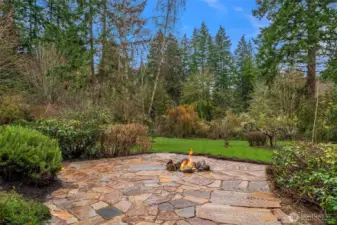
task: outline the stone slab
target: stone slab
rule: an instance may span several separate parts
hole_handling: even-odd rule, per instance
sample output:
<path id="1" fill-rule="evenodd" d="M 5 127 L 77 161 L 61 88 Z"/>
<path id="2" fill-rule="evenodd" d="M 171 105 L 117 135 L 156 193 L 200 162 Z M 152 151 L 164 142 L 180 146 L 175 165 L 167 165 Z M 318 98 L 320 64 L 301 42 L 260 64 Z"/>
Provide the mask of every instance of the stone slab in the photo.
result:
<path id="1" fill-rule="evenodd" d="M 242 193 L 238 192 L 222 191 L 217 191 L 219 190 L 212 192 L 211 198 L 211 202 L 217 204 L 219 204 L 235 206 L 261 208 L 280 208 L 280 203 L 282 202 L 271 193 L 267 192 Z"/>
<path id="2" fill-rule="evenodd" d="M 225 205 L 213 204 L 206 204 L 200 207 L 197 207 L 196 212 L 197 217 L 205 219 L 211 220 L 218 223 L 232 224 L 239 225 L 260 225 L 264 224 L 273 225 L 282 225 L 277 219 L 271 212 L 270 210 L 266 209 L 247 208 L 239 207 L 234 207 Z"/>
<path id="3" fill-rule="evenodd" d="M 179 209 L 174 212 L 178 215 L 178 216 L 186 218 L 190 218 L 195 216 L 195 208 L 193 207 L 189 207 L 187 208 Z"/>
<path id="4" fill-rule="evenodd" d="M 201 219 L 197 217 L 192 218 L 188 219 L 188 222 L 192 225 L 216 225 L 216 223 L 212 221 L 208 220 Z"/>
<path id="5" fill-rule="evenodd" d="M 187 208 L 193 206 L 200 205 L 200 203 L 191 201 L 189 200 L 182 199 L 178 199 L 176 200 L 170 201 L 170 202 L 176 209 Z"/>
<path id="6" fill-rule="evenodd" d="M 118 216 L 122 215 L 122 212 L 118 209 L 117 208 L 108 206 L 109 207 L 102 208 L 96 211 L 97 213 L 98 214 L 104 218 L 104 219 L 108 220 Z"/>
<path id="7" fill-rule="evenodd" d="M 174 208 L 172 204 L 165 202 L 167 203 L 161 203 L 158 208 L 160 211 L 174 211 Z"/>
<path id="8" fill-rule="evenodd" d="M 73 214 L 78 218 L 82 220 L 87 219 L 91 217 L 93 217 L 97 215 L 95 211 L 89 206 L 81 206 L 79 207 L 72 208 L 71 207 L 70 212 Z"/>

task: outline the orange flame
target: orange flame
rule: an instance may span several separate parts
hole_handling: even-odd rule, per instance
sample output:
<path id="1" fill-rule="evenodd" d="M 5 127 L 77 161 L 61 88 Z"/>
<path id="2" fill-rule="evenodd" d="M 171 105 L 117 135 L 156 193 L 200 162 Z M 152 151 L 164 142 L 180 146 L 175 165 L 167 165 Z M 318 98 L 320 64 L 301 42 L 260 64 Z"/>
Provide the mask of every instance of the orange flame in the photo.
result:
<path id="1" fill-rule="evenodd" d="M 189 156 L 188 155 L 188 160 L 183 160 L 182 164 L 181 162 L 180 170 L 185 170 L 183 169 L 187 166 L 191 166 L 189 167 L 193 168 L 192 157 L 193 151 L 194 150 L 190 149 Z"/>

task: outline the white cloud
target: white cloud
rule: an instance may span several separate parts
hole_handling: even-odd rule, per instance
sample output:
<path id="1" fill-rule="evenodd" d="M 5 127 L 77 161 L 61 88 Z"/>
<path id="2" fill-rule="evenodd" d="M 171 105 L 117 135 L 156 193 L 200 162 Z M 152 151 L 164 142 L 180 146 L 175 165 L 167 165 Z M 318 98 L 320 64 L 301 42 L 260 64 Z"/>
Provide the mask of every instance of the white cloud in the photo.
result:
<path id="1" fill-rule="evenodd" d="M 220 10 L 224 10 L 226 9 L 224 5 L 222 3 L 221 4 L 219 0 L 201 0 L 204 2 L 210 7 L 213 8 Z"/>
<path id="2" fill-rule="evenodd" d="M 252 26 L 258 30 L 261 28 L 266 27 L 269 23 L 269 21 L 265 18 L 259 19 L 255 17 L 252 15 L 247 14 L 246 16 L 249 21 L 250 22 Z"/>
<path id="3" fill-rule="evenodd" d="M 254 33 L 246 35 L 249 37 L 253 37 L 257 36 L 260 32 L 260 28 L 261 28 L 265 27 L 269 25 L 269 23 L 268 19 L 264 18 L 260 19 L 257 18 L 252 15 L 248 14 L 244 15 L 246 16 L 252 26 L 255 30 Z"/>
<path id="4" fill-rule="evenodd" d="M 235 7 L 234 10 L 238 12 L 243 12 L 245 10 L 243 8 L 239 7 Z"/>

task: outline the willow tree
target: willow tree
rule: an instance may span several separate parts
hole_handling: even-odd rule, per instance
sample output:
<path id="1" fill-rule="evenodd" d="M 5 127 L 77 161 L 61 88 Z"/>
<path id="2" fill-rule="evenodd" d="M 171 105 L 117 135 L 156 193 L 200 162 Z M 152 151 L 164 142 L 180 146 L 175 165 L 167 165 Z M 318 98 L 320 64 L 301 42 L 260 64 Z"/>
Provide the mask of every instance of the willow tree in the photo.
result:
<path id="1" fill-rule="evenodd" d="M 150 115 L 153 107 L 153 103 L 154 101 L 161 72 L 162 62 L 163 64 L 165 48 L 167 40 L 166 36 L 170 30 L 174 29 L 175 26 L 178 18 L 178 15 L 181 9 L 185 7 L 185 0 L 158 0 L 156 9 L 158 10 L 161 15 L 158 18 L 157 24 L 159 28 L 162 32 L 163 34 L 163 38 L 161 39 L 159 55 L 158 60 L 158 66 L 156 74 L 156 78 L 154 82 L 153 90 L 152 91 L 150 103 L 148 111 L 148 115 Z"/>
<path id="2" fill-rule="evenodd" d="M 318 67 L 320 62 L 329 56 L 329 49 L 327 49 L 328 43 L 337 39 L 336 25 L 337 10 L 331 4 L 337 0 L 257 0 L 258 9 L 253 11 L 254 15 L 258 18 L 266 17 L 271 23 L 265 28 L 261 29 L 261 33 L 259 36 L 259 60 L 263 75 L 265 75 L 269 81 L 273 79 L 281 65 L 287 65 L 307 72 L 307 83 L 308 97 L 312 99 L 316 96 L 316 76 Z"/>

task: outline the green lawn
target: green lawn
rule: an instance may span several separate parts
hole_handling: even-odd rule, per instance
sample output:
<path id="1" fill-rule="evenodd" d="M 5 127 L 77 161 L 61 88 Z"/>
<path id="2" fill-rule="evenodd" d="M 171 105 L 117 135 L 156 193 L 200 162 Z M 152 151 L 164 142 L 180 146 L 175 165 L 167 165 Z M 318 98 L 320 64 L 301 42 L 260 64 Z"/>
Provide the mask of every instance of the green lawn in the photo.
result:
<path id="1" fill-rule="evenodd" d="M 152 148 L 154 152 L 184 152 L 188 154 L 190 148 L 192 148 L 195 153 L 201 153 L 215 155 L 219 155 L 230 158 L 236 158 L 246 160 L 251 160 L 269 163 L 271 162 L 272 150 L 264 149 L 256 147 L 249 147 L 248 142 L 246 141 L 230 141 L 230 145 L 228 148 L 224 148 L 224 140 L 195 139 L 189 139 L 167 138 L 159 137 L 154 139 L 155 142 L 153 143 Z"/>

